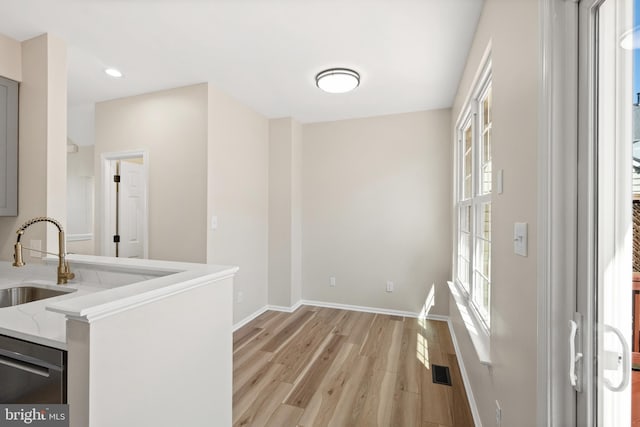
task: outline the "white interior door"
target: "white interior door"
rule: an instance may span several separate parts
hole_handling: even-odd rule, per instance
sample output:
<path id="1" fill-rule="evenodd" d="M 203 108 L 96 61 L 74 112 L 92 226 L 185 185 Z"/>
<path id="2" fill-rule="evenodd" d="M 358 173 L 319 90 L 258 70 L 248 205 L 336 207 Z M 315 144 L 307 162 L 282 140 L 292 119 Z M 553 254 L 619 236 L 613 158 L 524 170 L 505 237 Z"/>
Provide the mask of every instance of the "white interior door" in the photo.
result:
<path id="1" fill-rule="evenodd" d="M 146 199 L 145 191 L 146 193 L 145 173 L 143 165 L 125 160 L 120 161 L 120 180 L 118 196 L 119 200 L 118 207 L 119 205 L 119 231 L 120 239 L 118 257 L 135 258 L 144 258 L 144 250 L 146 211 L 145 201 Z"/>
<path id="2" fill-rule="evenodd" d="M 577 384 L 577 425 L 622 427 L 631 426 L 631 388 L 630 384 L 631 364 L 631 280 L 631 241 L 632 237 L 631 208 L 632 193 L 631 188 L 632 143 L 631 136 L 631 54 L 620 46 L 622 35 L 631 28 L 632 9 L 631 0 L 583 0 L 580 4 L 580 30 L 579 148 L 579 203 L 577 311 L 576 319 L 582 330 L 579 338 L 582 357 Z"/>

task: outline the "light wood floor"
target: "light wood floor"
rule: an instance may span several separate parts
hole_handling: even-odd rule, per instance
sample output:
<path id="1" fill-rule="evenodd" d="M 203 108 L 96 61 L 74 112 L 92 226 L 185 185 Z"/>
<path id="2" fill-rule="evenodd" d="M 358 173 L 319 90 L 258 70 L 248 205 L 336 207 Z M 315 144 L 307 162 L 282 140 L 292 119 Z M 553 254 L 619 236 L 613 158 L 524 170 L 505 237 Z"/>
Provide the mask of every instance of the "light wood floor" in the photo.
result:
<path id="1" fill-rule="evenodd" d="M 234 426 L 269 426 L 278 427 L 311 426 L 380 426 L 409 427 L 474 426 L 447 324 L 442 322 L 304 306 L 291 314 L 268 311 L 234 333 L 233 412 Z M 450 367 L 452 386 L 432 383 L 431 363 Z"/>

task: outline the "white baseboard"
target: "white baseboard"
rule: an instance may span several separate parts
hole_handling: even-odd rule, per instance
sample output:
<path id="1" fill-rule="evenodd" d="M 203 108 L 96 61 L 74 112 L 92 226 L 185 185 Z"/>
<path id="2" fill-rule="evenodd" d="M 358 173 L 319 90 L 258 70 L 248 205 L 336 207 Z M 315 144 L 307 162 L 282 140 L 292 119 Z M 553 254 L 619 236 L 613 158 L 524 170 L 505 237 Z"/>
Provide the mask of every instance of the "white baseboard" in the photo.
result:
<path id="1" fill-rule="evenodd" d="M 232 326 L 234 332 L 268 310 L 291 313 L 298 309 L 302 305 L 318 307 L 331 308 L 354 311 L 398 316 L 416 318 L 420 317 L 420 313 L 405 311 L 372 307 L 351 305 L 345 304 L 326 302 L 311 300 L 300 300 L 291 307 L 275 305 L 267 305 L 258 310 Z M 449 322 L 450 317 L 443 315 L 426 315 L 425 319 Z"/>
<path id="2" fill-rule="evenodd" d="M 302 305 L 302 301 L 299 301 L 290 307 L 285 306 L 271 305 L 267 305 L 266 308 L 268 310 L 278 311 L 282 312 L 291 313 L 296 310 Z"/>
<path id="3" fill-rule="evenodd" d="M 454 347 L 463 382 L 474 421 L 476 427 L 482 427 L 479 411 L 474 398 L 470 382 L 461 354 L 458 343 L 451 320 L 447 319 L 448 326 Z"/>
<path id="4" fill-rule="evenodd" d="M 430 320 L 438 321 L 449 322 L 450 319 L 449 316 L 444 315 L 440 315 L 434 314 L 435 315 L 428 314 L 423 318 Z"/>
<path id="5" fill-rule="evenodd" d="M 269 310 L 269 306 L 264 306 L 255 312 L 246 317 L 240 321 L 234 324 L 232 328 L 233 332 L 234 332 L 250 322 L 265 312 Z"/>
<path id="6" fill-rule="evenodd" d="M 419 317 L 419 313 L 404 311 L 371 307 L 343 304 L 309 300 L 302 300 L 301 303 L 303 305 L 330 308 L 371 313 L 378 314 L 382 314 L 416 318 Z"/>

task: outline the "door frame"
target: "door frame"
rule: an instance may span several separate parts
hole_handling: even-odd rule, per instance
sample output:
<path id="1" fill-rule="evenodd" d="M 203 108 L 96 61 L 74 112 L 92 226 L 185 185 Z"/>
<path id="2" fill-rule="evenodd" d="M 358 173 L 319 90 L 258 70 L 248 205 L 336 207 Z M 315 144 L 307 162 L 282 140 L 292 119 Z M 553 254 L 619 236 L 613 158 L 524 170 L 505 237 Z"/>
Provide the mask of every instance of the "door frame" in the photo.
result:
<path id="1" fill-rule="evenodd" d="M 145 215 L 143 227 L 143 258 L 149 259 L 149 155 L 148 150 L 141 149 L 121 152 L 116 152 L 102 153 L 100 157 L 101 171 L 102 208 L 101 217 L 101 254 L 104 256 L 114 256 L 115 252 L 111 239 L 113 235 L 110 231 L 115 227 L 115 192 L 112 183 L 112 179 L 114 167 L 116 161 L 136 158 L 143 158 L 143 174 L 145 181 L 145 195 L 143 201 Z"/>
<path id="2" fill-rule="evenodd" d="M 579 180 L 588 178 L 596 166 L 593 158 L 579 161 L 579 143 L 594 145 L 589 135 L 578 135 L 578 130 L 588 125 L 594 114 L 579 115 L 580 103 L 591 100 L 577 97 L 579 93 L 589 93 L 590 75 L 578 81 L 578 69 L 594 72 L 589 65 L 593 58 L 593 40 L 579 38 L 580 15 L 590 14 L 600 0 L 542 0 L 540 4 L 540 75 L 538 177 L 538 348 L 537 426 L 563 426 L 577 425 L 577 412 L 588 414 L 589 420 L 586 425 L 594 425 L 593 395 L 587 397 L 588 404 L 578 403 L 577 395 L 569 383 L 569 323 L 579 302 L 577 291 L 579 282 L 591 289 L 591 295 L 582 296 L 581 304 L 587 328 L 577 340 L 583 343 L 584 360 L 594 360 L 593 348 L 594 332 L 589 320 L 595 313 L 595 291 L 593 285 L 585 284 L 583 280 L 591 280 L 585 273 L 590 266 L 578 265 L 580 259 L 587 259 L 594 250 L 595 228 L 593 215 L 579 218 L 577 209 L 588 209 L 594 202 L 593 198 L 578 192 L 589 193 L 589 189 L 579 188 Z M 589 395 L 593 392 L 595 373 L 592 363 L 584 363 L 579 374 Z M 587 233 L 585 242 L 592 242 L 590 247 L 580 247 L 577 243 L 580 233 Z M 589 54 L 579 55 L 581 49 Z"/>
<path id="3" fill-rule="evenodd" d="M 538 180 L 538 249 L 538 296 L 537 301 L 538 323 L 537 369 L 538 374 L 537 395 L 537 425 L 553 427 L 576 425 L 576 403 L 574 391 L 568 381 L 569 351 L 569 323 L 575 310 L 577 275 L 577 225 L 578 105 L 578 0 L 542 0 L 540 4 L 540 50 Z"/>

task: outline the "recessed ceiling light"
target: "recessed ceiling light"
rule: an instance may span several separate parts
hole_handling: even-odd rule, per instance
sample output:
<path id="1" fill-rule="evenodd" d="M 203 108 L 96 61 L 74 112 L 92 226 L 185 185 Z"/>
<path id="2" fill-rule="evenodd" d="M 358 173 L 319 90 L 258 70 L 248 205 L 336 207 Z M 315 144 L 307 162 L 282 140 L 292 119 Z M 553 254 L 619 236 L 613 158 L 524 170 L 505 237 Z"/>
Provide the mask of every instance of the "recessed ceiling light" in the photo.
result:
<path id="1" fill-rule="evenodd" d="M 123 73 L 117 69 L 115 68 L 108 68 L 104 70 L 105 73 L 110 76 L 115 78 L 119 78 L 123 77 Z"/>
<path id="2" fill-rule="evenodd" d="M 360 75 L 355 71 L 344 68 L 335 68 L 331 69 L 328 69 L 321 72 L 316 75 L 316 85 L 325 92 L 332 93 L 344 93 L 353 90 L 359 86 L 360 80 Z"/>

